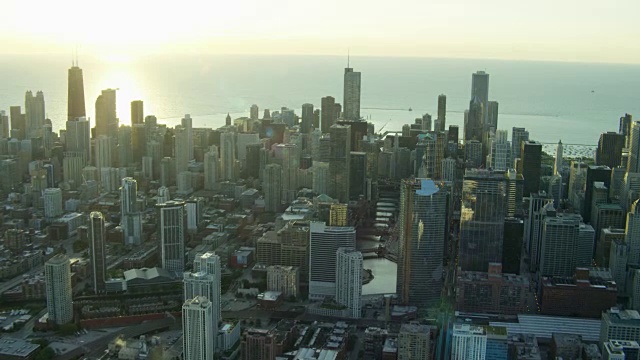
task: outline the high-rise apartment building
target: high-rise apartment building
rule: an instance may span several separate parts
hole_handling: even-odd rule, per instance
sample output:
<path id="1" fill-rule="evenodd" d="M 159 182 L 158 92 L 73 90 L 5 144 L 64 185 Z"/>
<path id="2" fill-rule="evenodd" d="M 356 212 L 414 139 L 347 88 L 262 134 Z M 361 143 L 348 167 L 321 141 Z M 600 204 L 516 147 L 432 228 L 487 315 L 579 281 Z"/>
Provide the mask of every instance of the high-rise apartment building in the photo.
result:
<path id="1" fill-rule="evenodd" d="M 236 140 L 235 133 L 227 131 L 220 133 L 220 158 L 221 176 L 221 180 L 236 180 L 236 172 L 235 174 L 237 156 L 236 155 Z"/>
<path id="2" fill-rule="evenodd" d="M 309 103 L 302 104 L 302 110 L 300 124 L 300 132 L 304 134 L 309 134 L 313 126 L 314 110 L 314 105 Z"/>
<path id="3" fill-rule="evenodd" d="M 442 94 L 438 96 L 437 118 L 439 121 L 440 127 L 439 129 L 435 129 L 433 130 L 440 131 L 445 131 L 446 127 L 446 104 L 447 100 L 446 95 Z"/>
<path id="4" fill-rule="evenodd" d="M 354 72 L 353 68 L 347 67 L 344 74 L 344 92 L 343 101 L 344 109 L 343 107 L 344 118 L 348 120 L 360 120 L 361 76 L 361 72 Z"/>
<path id="5" fill-rule="evenodd" d="M 309 297 L 312 299 L 323 299 L 326 297 L 334 297 L 336 293 L 336 270 L 337 268 L 336 255 L 337 250 L 342 247 L 347 248 L 355 248 L 356 230 L 352 227 L 331 227 L 322 222 L 310 222 L 310 238 L 309 251 L 310 255 L 309 270 Z"/>
<path id="6" fill-rule="evenodd" d="M 119 121 L 116 115 L 116 89 L 107 89 L 102 91 L 101 95 L 97 99 L 95 105 L 95 136 L 97 137 L 103 135 L 110 137 L 114 137 L 117 135 L 118 123 Z"/>
<path id="7" fill-rule="evenodd" d="M 432 179 L 408 179 L 402 181 L 401 186 L 399 229 L 399 249 L 397 279 L 397 291 L 401 303 L 419 306 L 432 306 L 439 302 L 443 284 L 442 272 L 447 223 L 447 203 L 448 195 L 446 190 L 440 188 Z"/>
<path id="8" fill-rule="evenodd" d="M 473 140 L 478 141 L 482 143 L 483 137 L 484 127 L 484 123 L 483 121 L 485 112 L 483 107 L 487 104 L 483 103 L 481 99 L 477 97 L 473 97 L 469 104 L 468 112 L 465 113 L 464 130 L 464 136 L 465 144 Z"/>
<path id="9" fill-rule="evenodd" d="M 277 265 L 272 265 L 267 267 L 267 289 L 270 291 L 277 291 L 282 292 L 283 295 L 287 297 L 297 297 L 299 294 L 299 284 L 300 276 L 298 267 Z"/>
<path id="10" fill-rule="evenodd" d="M 54 218 L 58 217 L 63 214 L 62 201 L 62 190 L 59 188 L 46 188 L 43 193 L 44 211 L 45 217 L 50 218 Z"/>
<path id="11" fill-rule="evenodd" d="M 125 244 L 130 245 L 139 245 L 142 241 L 142 216 L 137 201 L 137 180 L 127 177 L 122 179 L 120 191 L 121 211 L 121 219 L 120 224 L 123 230 L 125 239 Z"/>
<path id="12" fill-rule="evenodd" d="M 554 175 L 561 175 L 563 166 L 563 145 L 560 139 L 559 141 L 556 148 L 556 154 L 554 164 Z"/>
<path id="13" fill-rule="evenodd" d="M 102 293 L 105 289 L 105 282 L 107 274 L 106 257 L 106 237 L 105 220 L 103 214 L 100 212 L 90 212 L 90 249 L 91 271 L 93 290 L 95 294 Z"/>
<path id="14" fill-rule="evenodd" d="M 347 307 L 350 317 L 355 318 L 360 318 L 362 309 L 362 285 L 363 257 L 361 252 L 351 248 L 338 248 L 336 255 L 336 293 L 335 298 L 338 303 Z"/>
<path id="15" fill-rule="evenodd" d="M 489 154 L 489 164 L 486 166 L 494 170 L 506 171 L 507 169 L 512 167 L 513 164 L 511 156 L 511 144 L 507 140 L 508 135 L 506 130 L 497 130 L 494 137 L 491 140 L 491 146 Z"/>
<path id="16" fill-rule="evenodd" d="M 213 359 L 215 351 L 215 340 L 217 336 L 218 326 L 212 322 L 213 317 L 212 315 L 213 309 L 212 304 L 206 297 L 198 296 L 192 299 L 186 300 L 182 308 L 183 336 L 183 354 L 185 360 L 206 360 Z"/>
<path id="17" fill-rule="evenodd" d="M 329 179 L 328 188 L 330 192 L 329 195 L 342 203 L 347 203 L 350 199 L 350 163 L 351 157 L 350 153 L 351 145 L 351 130 L 350 126 L 333 125 L 329 130 L 330 136 Z"/>
<path id="18" fill-rule="evenodd" d="M 54 256 L 46 262 L 44 268 L 45 276 L 47 307 L 49 320 L 59 325 L 66 324 L 73 320 L 73 309 L 72 296 L 71 275 L 70 262 L 66 255 L 60 254 Z"/>
<path id="19" fill-rule="evenodd" d="M 276 212 L 280 211 L 282 198 L 281 194 L 282 190 L 282 167 L 277 164 L 269 164 L 265 166 L 263 178 L 263 188 L 265 199 L 265 210 L 269 212 Z"/>
<path id="20" fill-rule="evenodd" d="M 68 103 L 67 120 L 72 120 L 78 118 L 82 118 L 86 117 L 83 78 L 83 71 L 75 62 L 68 71 Z"/>
<path id="21" fill-rule="evenodd" d="M 186 216 L 185 211 L 185 205 L 183 201 L 168 201 L 164 203 L 155 205 L 158 210 L 158 229 L 160 237 L 161 265 L 167 271 L 180 273 L 184 271 L 185 257 Z"/>
<path id="22" fill-rule="evenodd" d="M 507 211 L 507 182 L 504 172 L 495 172 L 484 170 L 467 170 L 464 177 L 462 193 L 462 204 L 460 230 L 459 263 L 463 270 L 478 271 L 487 271 L 489 262 L 501 262 L 504 232 L 504 221 Z"/>
<path id="23" fill-rule="evenodd" d="M 258 120 L 259 118 L 259 109 L 258 105 L 254 104 L 250 106 L 250 119 L 254 120 Z"/>

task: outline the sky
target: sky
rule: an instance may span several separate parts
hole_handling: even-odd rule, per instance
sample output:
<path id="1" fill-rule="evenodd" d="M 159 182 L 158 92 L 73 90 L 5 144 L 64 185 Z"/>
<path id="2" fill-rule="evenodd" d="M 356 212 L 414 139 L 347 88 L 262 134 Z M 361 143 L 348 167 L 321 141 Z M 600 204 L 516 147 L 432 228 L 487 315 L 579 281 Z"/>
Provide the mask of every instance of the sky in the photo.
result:
<path id="1" fill-rule="evenodd" d="M 640 63 L 640 27 L 636 22 L 640 7 L 639 0 L 547 0 L 525 1 L 501 0 L 327 0 L 321 1 L 295 0 L 244 0 L 172 1 L 170 7 L 163 1 L 133 0 L 88 1 L 84 0 L 2 0 L 0 27 L 0 54 L 70 54 L 77 46 L 79 53 L 90 53 L 107 60 L 120 61 L 155 54 L 221 53 L 226 54 L 305 54 L 344 55 L 348 48 L 355 56 L 409 56 L 451 58 L 477 58 L 624 63 Z"/>

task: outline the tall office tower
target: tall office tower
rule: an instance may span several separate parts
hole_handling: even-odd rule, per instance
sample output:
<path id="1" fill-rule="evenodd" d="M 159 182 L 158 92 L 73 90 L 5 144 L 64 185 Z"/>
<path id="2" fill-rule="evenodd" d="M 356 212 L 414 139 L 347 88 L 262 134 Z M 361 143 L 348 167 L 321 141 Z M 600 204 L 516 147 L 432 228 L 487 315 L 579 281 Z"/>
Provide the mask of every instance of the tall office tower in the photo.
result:
<path id="1" fill-rule="evenodd" d="M 397 360 L 430 360 L 434 359 L 432 350 L 435 346 L 435 340 L 437 336 L 437 327 L 434 326 L 424 325 L 414 322 L 403 323 L 398 334 L 397 347 Z"/>
<path id="2" fill-rule="evenodd" d="M 329 177 L 329 181 L 328 188 L 330 192 L 329 195 L 342 203 L 347 203 L 350 199 L 350 169 L 351 130 L 350 126 L 333 125 L 329 130 L 330 138 Z"/>
<path id="3" fill-rule="evenodd" d="M 630 209 L 632 203 L 640 197 L 640 173 L 626 173 L 624 176 L 624 185 L 620 195 L 620 199 L 619 203 L 627 210 Z"/>
<path id="4" fill-rule="evenodd" d="M 490 262 L 500 262 L 502 258 L 502 253 L 504 230 L 504 219 L 506 215 L 507 189 L 504 173 L 500 172 L 495 173 L 491 171 L 470 169 L 466 171 L 463 181 L 459 252 L 459 263 L 463 271 L 479 271 L 486 272 Z"/>
<path id="5" fill-rule="evenodd" d="M 27 91 L 25 95 L 25 138 L 28 139 L 42 137 L 43 133 L 43 127 L 45 123 L 45 106 L 44 97 L 42 91 L 38 91 L 34 97 L 31 91 Z"/>
<path id="6" fill-rule="evenodd" d="M 599 140 L 595 158 L 596 165 L 602 165 L 610 167 L 612 169 L 621 165 L 622 159 L 622 151 L 625 145 L 625 135 L 613 132 L 601 133 Z"/>
<path id="7" fill-rule="evenodd" d="M 121 219 L 120 224 L 124 232 L 125 244 L 130 245 L 140 245 L 142 238 L 142 216 L 137 203 L 137 181 L 133 178 L 127 177 L 122 179 L 120 191 L 121 211 Z"/>
<path id="8" fill-rule="evenodd" d="M 322 133 L 329 133 L 329 129 L 336 123 L 337 119 L 335 108 L 336 106 L 334 97 L 329 96 L 321 98 L 321 129 L 320 127 Z"/>
<path id="9" fill-rule="evenodd" d="M 157 139 L 155 139 L 151 136 L 149 136 L 149 141 L 147 141 L 147 135 L 146 137 L 147 127 L 143 124 L 132 124 L 131 129 L 131 137 L 132 161 L 136 163 L 141 162 L 144 155 L 151 156 L 160 156 L 160 159 L 163 155 L 162 151 L 157 153 L 158 154 L 150 153 L 147 149 L 148 142 L 157 141 Z M 159 162 L 154 166 L 159 167 Z M 150 133 L 153 129 L 148 129 Z"/>
<path id="10" fill-rule="evenodd" d="M 511 150 L 511 144 L 507 140 L 508 134 L 506 130 L 497 130 L 494 136 L 491 141 L 491 146 L 489 156 L 489 162 L 488 166 L 494 170 L 506 171 L 507 169 L 512 167 Z"/>
<path id="11" fill-rule="evenodd" d="M 281 195 L 283 203 L 289 203 L 294 200 L 295 200 L 298 186 L 297 175 L 298 170 L 300 167 L 300 157 L 299 148 L 293 144 L 278 144 L 275 148 L 275 153 L 280 156 L 282 173 L 281 180 Z"/>
<path id="12" fill-rule="evenodd" d="M 282 167 L 277 164 L 269 164 L 265 166 L 263 178 L 264 183 L 263 188 L 265 199 L 265 210 L 269 212 L 279 212 L 281 207 L 282 193 Z"/>
<path id="13" fill-rule="evenodd" d="M 235 168 L 236 158 L 236 144 L 235 133 L 231 132 L 222 132 L 220 135 L 220 156 L 221 176 L 221 180 L 236 180 Z"/>
<path id="14" fill-rule="evenodd" d="M 488 107 L 489 97 L 489 74 L 483 71 L 478 71 L 472 74 L 471 99 L 477 98 L 481 102 L 482 106 L 482 110 L 481 124 L 484 126 L 487 122 Z"/>
<path id="15" fill-rule="evenodd" d="M 367 176 L 366 178 L 367 157 L 366 153 L 362 152 L 358 152 L 352 151 L 350 154 L 350 188 L 349 192 L 351 199 L 358 200 L 361 195 L 365 197 L 367 193 L 366 188 L 366 184 Z"/>
<path id="16" fill-rule="evenodd" d="M 485 131 L 492 130 L 497 130 L 498 126 L 499 103 L 496 101 L 489 101 L 488 104 L 487 114 L 487 118 L 485 126 Z"/>
<path id="17" fill-rule="evenodd" d="M 631 207 L 629 213 L 628 211 L 625 232 L 625 241 L 629 248 L 629 264 L 632 265 L 640 266 L 640 200 L 636 200 Z"/>
<path id="18" fill-rule="evenodd" d="M 363 257 L 361 252 L 351 248 L 339 248 L 336 253 L 336 302 L 347 307 L 351 318 L 360 318 L 362 311 L 361 305 L 362 301 L 362 285 Z"/>
<path id="19" fill-rule="evenodd" d="M 194 151 L 193 128 L 193 120 L 189 114 L 185 114 L 181 120 L 181 124 L 186 131 L 186 136 L 187 144 L 186 142 L 188 160 L 191 161 L 194 157 Z"/>
<path id="20" fill-rule="evenodd" d="M 72 120 L 78 118 L 82 118 L 86 117 L 84 92 L 83 77 L 83 72 L 81 68 L 79 68 L 76 61 L 68 71 L 68 113 L 67 120 Z"/>
<path id="21" fill-rule="evenodd" d="M 66 324 L 73 320 L 73 314 L 72 291 L 70 262 L 66 255 L 62 254 L 57 254 L 47 261 L 44 266 L 45 278 L 47 307 L 49 320 L 59 325 Z"/>
<path id="22" fill-rule="evenodd" d="M 162 268 L 171 272 L 180 272 L 184 271 L 184 267 L 186 224 L 185 207 L 184 201 L 168 201 L 161 204 L 157 204 L 158 214 L 158 229 L 160 236 L 161 264 Z"/>
<path id="23" fill-rule="evenodd" d="M 456 160 L 450 157 L 445 159 L 442 162 L 442 180 L 450 182 L 455 182 L 457 178 L 457 164 Z"/>
<path id="24" fill-rule="evenodd" d="M 518 169 L 518 172 L 522 174 L 524 178 L 524 191 L 523 193 L 525 197 L 533 193 L 537 193 L 540 189 L 541 171 L 541 166 L 542 146 L 539 142 L 533 141 L 522 141 L 522 169 Z"/>
<path id="25" fill-rule="evenodd" d="M 582 209 L 581 214 L 585 222 L 590 221 L 591 219 L 593 190 L 593 186 L 595 182 L 603 182 L 605 187 L 609 189 L 611 178 L 611 169 L 606 166 L 600 166 L 592 165 L 587 168 L 586 175 L 584 205 Z"/>
<path id="26" fill-rule="evenodd" d="M 213 318 L 212 314 L 213 310 L 212 304 L 206 297 L 198 296 L 192 299 L 186 300 L 182 308 L 183 336 L 183 352 L 185 360 L 208 360 L 213 359 L 215 351 L 215 340 L 217 336 L 218 329 L 218 325 L 213 323 Z"/>
<path id="27" fill-rule="evenodd" d="M 90 212 L 90 244 L 89 248 L 90 252 L 92 284 L 95 295 L 102 292 L 105 290 L 106 271 L 107 269 L 106 262 L 106 237 L 105 220 L 101 212 Z"/>
<path id="28" fill-rule="evenodd" d="M 468 113 L 467 111 L 464 124 L 464 136 L 465 144 L 470 141 L 474 140 L 482 142 L 482 136 L 484 128 L 483 121 L 483 116 L 484 112 L 483 107 L 484 106 L 482 102 L 479 98 L 475 97 L 470 101 Z"/>
<path id="29" fill-rule="evenodd" d="M 625 143 L 624 147 L 629 149 L 630 144 L 629 142 L 630 138 L 632 123 L 632 115 L 627 113 L 624 116 L 620 117 L 619 129 L 619 133 L 625 136 Z"/>
<path id="30" fill-rule="evenodd" d="M 216 190 L 220 171 L 219 169 L 218 148 L 213 144 L 209 149 L 204 155 L 204 188 L 207 190 Z"/>
<path id="31" fill-rule="evenodd" d="M 125 167 L 129 166 L 133 163 L 132 132 L 132 128 L 129 126 L 122 125 L 118 128 L 117 155 L 117 167 Z"/>
<path id="32" fill-rule="evenodd" d="M 254 143 L 246 146 L 246 160 L 244 168 L 244 174 L 245 178 L 251 177 L 257 180 L 260 176 L 260 150 L 265 148 L 262 143 Z M 216 152 L 217 154 L 217 147 Z"/>
<path id="33" fill-rule="evenodd" d="M 82 170 L 85 165 L 85 154 L 80 152 L 68 151 L 63 153 L 63 176 L 64 182 L 68 184 L 73 190 L 78 189 L 81 184 L 83 183 L 82 178 Z"/>
<path id="34" fill-rule="evenodd" d="M 345 120 L 360 120 L 360 109 L 361 87 L 361 72 L 353 72 L 353 68 L 347 67 L 344 74 L 344 90 L 343 103 L 344 107 L 343 111 Z"/>
<path id="35" fill-rule="evenodd" d="M 74 118 L 67 120 L 66 124 L 67 132 L 65 136 L 65 145 L 67 151 L 72 151 L 84 153 L 84 162 L 87 164 L 91 162 L 91 126 L 86 118 Z"/>
<path id="36" fill-rule="evenodd" d="M 487 347 L 487 335 L 485 329 L 486 327 L 467 324 L 454 324 L 452 333 L 451 360 L 484 360 Z"/>
<path id="37" fill-rule="evenodd" d="M 108 168 L 113 167 L 112 152 L 112 138 L 105 135 L 101 135 L 96 138 L 95 143 L 95 165 L 100 172 L 102 168 Z"/>
<path id="38" fill-rule="evenodd" d="M 334 227 L 328 226 L 323 222 L 310 222 L 310 241 L 309 252 L 310 256 L 309 271 L 309 298 L 315 300 L 321 300 L 327 297 L 334 297 L 336 294 L 336 253 L 339 248 L 355 248 L 356 230 L 352 227 Z"/>
<path id="39" fill-rule="evenodd" d="M 430 178 L 436 178 L 436 158 L 437 134 L 430 132 L 426 134 L 419 134 L 416 145 L 415 156 L 414 175 L 419 177 Z"/>
<path id="40" fill-rule="evenodd" d="M 141 100 L 133 100 L 130 105 L 131 109 L 131 126 L 135 125 L 136 124 L 143 124 L 144 122 L 144 112 L 143 101 Z"/>
<path id="41" fill-rule="evenodd" d="M 190 161 L 189 157 L 188 144 L 189 143 L 188 136 L 188 130 L 181 125 L 177 125 L 174 130 L 175 136 L 175 152 L 174 150 L 175 158 L 176 174 L 186 171 L 188 171 L 189 161 Z"/>
<path id="42" fill-rule="evenodd" d="M 540 260 L 540 274 L 543 276 L 557 276 L 570 277 L 575 273 L 576 255 L 576 251 L 579 239 L 580 219 L 578 215 L 570 215 L 558 214 L 555 216 L 547 216 L 544 221 L 542 236 L 542 242 Z"/>
<path id="43" fill-rule="evenodd" d="M 0 139 L 6 139 L 10 137 L 10 126 L 9 115 L 8 117 L 3 109 L 1 112 L 0 110 Z"/>
<path id="44" fill-rule="evenodd" d="M 326 194 L 329 192 L 328 188 L 329 168 L 329 164 L 325 162 L 314 162 L 312 169 L 313 175 L 313 179 L 312 186 L 313 190 L 319 194 Z"/>
<path id="45" fill-rule="evenodd" d="M 432 179 L 407 179 L 402 181 L 401 186 L 399 230 L 399 246 L 397 280 L 397 291 L 401 303 L 428 307 L 439 303 L 443 282 L 442 272 L 447 223 L 447 192 L 436 185 Z"/>
<path id="46" fill-rule="evenodd" d="M 561 174 L 557 174 L 550 177 L 548 181 L 548 193 L 554 200 L 554 206 L 557 210 L 559 208 L 561 200 L 564 198 L 563 189 L 563 178 Z"/>
<path id="47" fill-rule="evenodd" d="M 482 166 L 482 162 L 483 146 L 481 142 L 476 140 L 472 140 L 465 143 L 464 149 L 465 153 L 465 167 L 468 169 L 478 168 Z"/>
<path id="48" fill-rule="evenodd" d="M 21 106 L 11 106 L 10 109 L 11 133 L 13 134 L 10 136 L 19 139 L 19 140 L 24 139 L 26 129 L 25 120 L 25 114 L 21 113 Z"/>
<path id="49" fill-rule="evenodd" d="M 515 158 L 522 158 L 522 141 L 529 141 L 529 132 L 524 129 L 526 128 L 514 127 L 512 129 L 512 156 L 515 160 Z"/>
<path id="50" fill-rule="evenodd" d="M 306 103 L 302 105 L 301 123 L 300 126 L 300 131 L 305 134 L 310 132 L 313 126 L 314 108 L 313 104 Z"/>
<path id="51" fill-rule="evenodd" d="M 348 220 L 348 206 L 345 204 L 331 204 L 329 211 L 329 226 L 347 226 Z"/>
<path id="52" fill-rule="evenodd" d="M 504 172 L 507 184 L 506 210 L 508 217 L 513 217 L 522 209 L 523 193 L 523 185 L 524 181 L 522 175 L 517 173 L 514 169 L 508 169 Z"/>
<path id="53" fill-rule="evenodd" d="M 445 131 L 446 127 L 446 99 L 447 101 L 446 95 L 442 94 L 438 96 L 438 98 L 437 119 L 439 120 L 440 127 L 439 129 L 435 129 L 433 130 L 440 131 Z"/>
<path id="54" fill-rule="evenodd" d="M 640 121 L 633 121 L 631 127 L 629 138 L 629 156 L 627 164 L 627 172 L 640 172 Z"/>
<path id="55" fill-rule="evenodd" d="M 563 145 L 560 139 L 559 141 L 556 148 L 556 153 L 554 165 L 554 175 L 561 175 L 562 170 L 563 166 Z"/>
<path id="56" fill-rule="evenodd" d="M 626 290 L 627 267 L 629 252 L 629 247 L 624 239 L 614 239 L 611 244 L 609 256 L 609 266 L 613 279 L 616 283 L 620 292 L 625 294 Z"/>
<path id="57" fill-rule="evenodd" d="M 258 120 L 259 118 L 259 109 L 258 105 L 254 104 L 250 106 L 250 119 L 253 120 Z"/>
<path id="58" fill-rule="evenodd" d="M 579 195 L 584 193 L 584 189 L 586 181 L 586 174 L 588 166 L 587 164 L 580 161 L 571 161 L 568 185 L 568 196 L 569 200 L 576 209 L 581 209 L 581 203 L 584 199 Z"/>
<path id="59" fill-rule="evenodd" d="M 116 115 L 116 89 L 107 89 L 102 91 L 102 93 L 98 97 L 95 104 L 95 136 L 97 137 L 101 135 L 109 136 L 109 137 L 117 135 L 118 123 L 118 119 Z"/>
<path id="60" fill-rule="evenodd" d="M 44 209 L 45 217 L 50 218 L 55 218 L 60 216 L 63 214 L 62 201 L 62 190 L 59 188 L 45 188 L 43 195 Z"/>

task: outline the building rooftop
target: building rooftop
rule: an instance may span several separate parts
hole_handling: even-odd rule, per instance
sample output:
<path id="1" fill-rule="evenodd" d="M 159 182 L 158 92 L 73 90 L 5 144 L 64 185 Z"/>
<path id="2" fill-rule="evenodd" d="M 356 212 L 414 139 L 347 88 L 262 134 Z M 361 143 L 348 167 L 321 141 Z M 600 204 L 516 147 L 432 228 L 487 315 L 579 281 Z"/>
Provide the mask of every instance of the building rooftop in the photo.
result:
<path id="1" fill-rule="evenodd" d="M 411 322 L 413 323 L 404 323 L 402 324 L 400 329 L 400 333 L 428 333 L 434 329 L 435 329 L 435 327 Z"/>
<path id="2" fill-rule="evenodd" d="M 595 341 L 599 341 L 600 335 L 601 320 L 553 316 L 535 315 L 528 315 L 522 314 L 517 316 L 518 322 L 507 322 L 489 321 L 490 326 L 505 327 L 509 336 L 513 334 L 532 334 L 541 339 L 551 339 L 553 333 L 570 333 L 580 335 L 584 341 L 590 342 Z"/>
<path id="3" fill-rule="evenodd" d="M 278 298 L 282 296 L 282 292 L 276 291 L 266 291 L 263 293 L 258 295 L 258 300 L 269 301 L 274 301 L 278 300 Z"/>
<path id="4" fill-rule="evenodd" d="M 40 346 L 24 340 L 6 337 L 2 337 L 0 340 L 0 358 L 5 356 L 18 357 L 22 357 L 26 358 L 37 350 Z"/>

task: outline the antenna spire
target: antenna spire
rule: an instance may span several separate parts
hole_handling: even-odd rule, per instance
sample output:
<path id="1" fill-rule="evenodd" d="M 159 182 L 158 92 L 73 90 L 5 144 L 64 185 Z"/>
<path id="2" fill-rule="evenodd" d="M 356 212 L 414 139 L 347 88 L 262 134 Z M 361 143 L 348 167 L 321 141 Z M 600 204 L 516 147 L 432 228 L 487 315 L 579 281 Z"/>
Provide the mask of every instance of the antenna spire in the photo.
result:
<path id="1" fill-rule="evenodd" d="M 348 46 L 348 61 L 347 68 L 351 67 L 350 66 L 350 49 Z"/>

